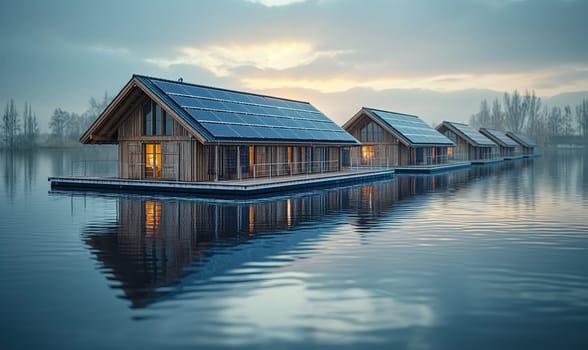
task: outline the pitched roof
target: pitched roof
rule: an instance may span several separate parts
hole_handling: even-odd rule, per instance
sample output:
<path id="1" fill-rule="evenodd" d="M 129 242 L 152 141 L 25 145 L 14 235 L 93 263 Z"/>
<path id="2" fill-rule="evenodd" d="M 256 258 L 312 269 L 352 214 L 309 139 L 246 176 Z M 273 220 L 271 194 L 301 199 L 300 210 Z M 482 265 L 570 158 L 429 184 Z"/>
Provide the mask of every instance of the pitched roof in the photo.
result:
<path id="1" fill-rule="evenodd" d="M 115 100 L 125 100 L 123 95 L 130 85 L 135 85 L 145 92 L 157 98 L 186 125 L 199 135 L 202 141 L 212 143 L 223 142 L 288 143 L 304 143 L 350 145 L 361 144 L 356 139 L 309 103 L 305 102 L 199 85 L 139 75 L 133 75 L 131 80 Z M 114 113 L 115 108 L 109 106 L 99 118 L 109 118 L 108 113 Z M 94 124 L 82 138 L 82 142 L 89 142 L 92 135 L 87 135 L 90 130 L 96 131 Z"/>
<path id="2" fill-rule="evenodd" d="M 442 126 L 444 126 L 451 130 L 462 138 L 466 140 L 475 146 L 480 147 L 497 147 L 497 144 L 487 137 L 469 126 L 469 125 L 457 122 L 443 121 L 441 125 L 437 129 Z"/>
<path id="3" fill-rule="evenodd" d="M 451 140 L 426 123 L 417 116 L 363 107 L 362 110 L 365 111 L 385 125 L 395 134 L 411 146 L 456 146 Z"/>
<path id="4" fill-rule="evenodd" d="M 523 146 L 529 148 L 531 148 L 536 147 L 536 143 L 535 143 L 525 135 L 519 133 L 511 132 L 507 132 L 506 135 Z"/>
<path id="5" fill-rule="evenodd" d="M 482 133 L 502 147 L 507 147 L 509 148 L 518 146 L 518 144 L 510 138 L 506 136 L 503 132 L 498 130 L 486 128 L 480 128 L 480 132 Z"/>

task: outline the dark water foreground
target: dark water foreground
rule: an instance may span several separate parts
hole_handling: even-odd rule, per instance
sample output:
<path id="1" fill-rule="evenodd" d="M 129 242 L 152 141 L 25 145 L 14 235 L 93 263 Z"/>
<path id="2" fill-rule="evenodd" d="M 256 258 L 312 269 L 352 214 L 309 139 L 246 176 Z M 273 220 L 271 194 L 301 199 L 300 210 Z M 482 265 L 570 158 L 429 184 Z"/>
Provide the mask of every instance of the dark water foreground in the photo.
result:
<path id="1" fill-rule="evenodd" d="M 72 162 L 88 157 L 105 159 L 101 169 L 112 165 L 117 153 L 79 150 L 0 153 L 0 349 L 23 349 L 288 348 L 531 349 L 587 349 L 588 341 L 588 156 L 581 151 L 548 152 L 540 159 L 515 161 L 433 176 L 409 177 L 397 176 L 394 180 L 253 201 L 214 201 L 185 198 L 59 193 L 49 193 L 47 176 L 71 174 Z"/>

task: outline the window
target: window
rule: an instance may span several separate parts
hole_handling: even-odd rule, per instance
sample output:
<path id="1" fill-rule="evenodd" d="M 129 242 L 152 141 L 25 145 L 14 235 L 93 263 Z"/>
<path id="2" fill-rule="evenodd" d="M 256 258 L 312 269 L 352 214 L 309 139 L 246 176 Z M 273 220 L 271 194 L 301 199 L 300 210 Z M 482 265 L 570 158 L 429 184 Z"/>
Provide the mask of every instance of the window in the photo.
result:
<path id="1" fill-rule="evenodd" d="M 382 142 L 382 128 L 378 125 L 372 121 L 368 121 L 360 130 L 360 142 Z"/>
<path id="2" fill-rule="evenodd" d="M 153 133 L 152 122 L 152 118 L 151 103 L 149 102 L 144 105 L 144 117 L 145 125 L 144 134 L 147 135 L 152 135 Z"/>
<path id="3" fill-rule="evenodd" d="M 154 133 L 154 135 L 162 135 L 162 130 L 161 126 L 162 122 L 161 120 L 162 116 L 162 110 L 160 106 L 156 104 L 155 105 L 154 124 L 155 124 Z"/>
<path id="4" fill-rule="evenodd" d="M 173 135 L 173 121 L 170 115 L 164 111 L 163 111 L 165 122 L 165 135 Z"/>
<path id="5" fill-rule="evenodd" d="M 144 135 L 153 136 L 169 135 L 173 135 L 173 120 L 169 114 L 166 111 L 153 101 L 148 101 L 150 102 L 145 103 L 143 112 L 144 116 Z"/>
<path id="6" fill-rule="evenodd" d="M 374 146 L 363 146 L 361 147 L 362 157 L 364 159 L 373 159 L 374 157 Z"/>
<path id="7" fill-rule="evenodd" d="M 161 144 L 151 143 L 153 144 L 145 144 L 145 178 L 159 178 L 161 175 Z"/>

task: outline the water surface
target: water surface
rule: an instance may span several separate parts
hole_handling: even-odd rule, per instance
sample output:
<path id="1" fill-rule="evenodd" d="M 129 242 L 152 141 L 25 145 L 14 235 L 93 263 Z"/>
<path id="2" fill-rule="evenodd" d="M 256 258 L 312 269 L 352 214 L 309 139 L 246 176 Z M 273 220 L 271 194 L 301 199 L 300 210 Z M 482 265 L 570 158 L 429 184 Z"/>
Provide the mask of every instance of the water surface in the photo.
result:
<path id="1" fill-rule="evenodd" d="M 0 306 L 2 311 L 0 349 L 213 348 L 365 348 L 454 349 L 459 348 L 518 349 L 588 349 L 588 157 L 581 151 L 548 151 L 543 158 L 502 163 L 433 176 L 398 176 L 391 180 L 248 201 L 213 200 L 184 197 L 58 192 L 50 191 L 46 177 L 89 171 L 112 171 L 117 151 L 93 148 L 77 150 L 43 150 L 28 152 L 0 153 Z M 100 159 L 101 163 L 79 167 L 83 159 Z"/>

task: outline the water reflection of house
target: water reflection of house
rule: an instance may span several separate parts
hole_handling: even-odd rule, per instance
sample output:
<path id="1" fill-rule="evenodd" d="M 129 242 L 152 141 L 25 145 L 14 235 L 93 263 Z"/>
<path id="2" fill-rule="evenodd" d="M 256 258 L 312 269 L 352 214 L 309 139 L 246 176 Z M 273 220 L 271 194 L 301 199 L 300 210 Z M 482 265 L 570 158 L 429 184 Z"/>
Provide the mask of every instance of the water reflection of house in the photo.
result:
<path id="1" fill-rule="evenodd" d="M 400 176 L 393 180 L 321 191 L 296 197 L 237 202 L 221 201 L 211 202 L 171 199 L 119 198 L 116 217 L 102 223 L 93 223 L 84 229 L 84 239 L 114 287 L 123 291 L 122 297 L 130 301 L 133 308 L 141 308 L 158 301 L 172 298 L 189 288 L 184 287 L 207 282 L 210 278 L 219 277 L 252 261 L 259 262 L 268 261 L 298 248 L 303 242 L 320 238 L 323 232 L 332 232 L 332 224 L 344 221 L 367 232 L 371 226 L 380 224 L 380 217 L 389 214 L 398 201 L 416 194 L 445 190 L 450 186 L 467 183 L 472 169 L 433 176 Z"/>
<path id="2" fill-rule="evenodd" d="M 155 179 L 191 182 L 228 179 L 244 179 L 254 177 L 279 176 L 339 171 L 342 166 L 342 151 L 346 146 L 358 144 L 357 140 L 311 105 L 305 102 L 209 87 L 134 75 L 103 113 L 81 138 L 81 142 L 87 144 L 119 144 L 119 179 Z"/>
<path id="3" fill-rule="evenodd" d="M 486 128 L 480 128 L 479 131 L 493 141 L 499 146 L 499 150 L 500 156 L 506 160 L 523 157 L 520 154 L 520 148 L 518 144 L 513 140 L 507 136 L 504 132 L 498 130 Z"/>
<path id="4" fill-rule="evenodd" d="M 456 145 L 450 140 L 416 116 L 364 107 L 342 126 L 345 129 L 362 143 L 362 147 L 352 147 L 351 152 L 352 164 L 386 166 L 427 165 L 442 164 L 447 163 L 449 151 Z"/>
<path id="5" fill-rule="evenodd" d="M 461 123 L 448 121 L 444 121 L 436 127 L 436 129 L 453 141 L 456 145 L 455 149 L 453 152 L 452 159 L 469 161 L 484 160 L 493 160 L 497 158 L 498 154 L 498 145 L 487 137 L 470 127 L 469 125 Z"/>
<path id="6" fill-rule="evenodd" d="M 506 133 L 506 136 L 518 143 L 521 148 L 523 156 L 527 157 L 533 155 L 535 152 L 536 143 L 534 142 L 529 138 L 525 135 L 519 133 L 511 132 L 510 131 Z"/>

